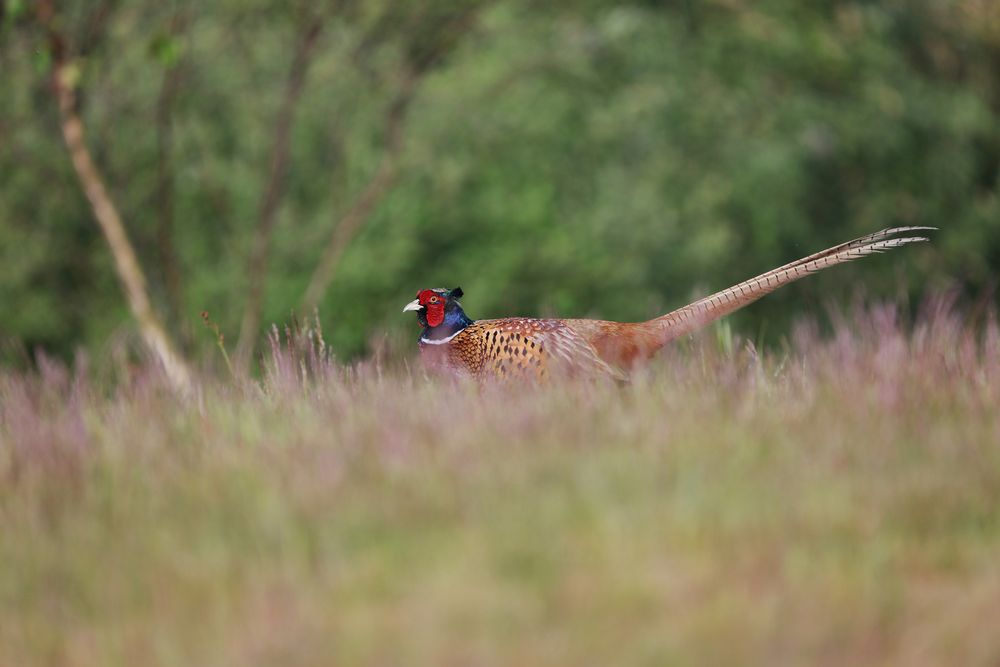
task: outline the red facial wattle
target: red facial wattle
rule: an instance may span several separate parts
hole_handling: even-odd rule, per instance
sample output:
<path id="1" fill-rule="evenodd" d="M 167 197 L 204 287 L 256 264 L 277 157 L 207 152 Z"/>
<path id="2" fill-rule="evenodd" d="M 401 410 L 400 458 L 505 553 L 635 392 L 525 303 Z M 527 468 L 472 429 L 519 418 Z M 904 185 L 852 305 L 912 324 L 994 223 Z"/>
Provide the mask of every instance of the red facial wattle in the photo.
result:
<path id="1" fill-rule="evenodd" d="M 432 290 L 424 290 L 418 296 L 418 301 L 425 308 L 424 316 L 429 327 L 437 327 L 444 321 L 445 313 L 445 300 L 443 297 Z"/>
<path id="2" fill-rule="evenodd" d="M 440 300 L 436 303 L 428 303 L 426 306 L 425 317 L 429 326 L 433 328 L 439 326 L 444 320 L 444 303 Z"/>

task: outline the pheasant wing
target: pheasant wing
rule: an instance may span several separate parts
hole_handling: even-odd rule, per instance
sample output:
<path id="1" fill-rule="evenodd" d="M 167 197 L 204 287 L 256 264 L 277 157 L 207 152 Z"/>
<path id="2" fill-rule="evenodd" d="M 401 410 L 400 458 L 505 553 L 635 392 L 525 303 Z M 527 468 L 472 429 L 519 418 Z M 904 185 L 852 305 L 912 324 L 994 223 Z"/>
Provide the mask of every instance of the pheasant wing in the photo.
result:
<path id="1" fill-rule="evenodd" d="M 523 376 L 544 379 L 552 375 L 602 377 L 623 380 L 625 375 L 601 359 L 592 345 L 576 331 L 557 319 L 508 318 L 503 320 L 482 321 L 475 323 L 484 327 L 485 356 L 484 373 L 501 378 Z"/>

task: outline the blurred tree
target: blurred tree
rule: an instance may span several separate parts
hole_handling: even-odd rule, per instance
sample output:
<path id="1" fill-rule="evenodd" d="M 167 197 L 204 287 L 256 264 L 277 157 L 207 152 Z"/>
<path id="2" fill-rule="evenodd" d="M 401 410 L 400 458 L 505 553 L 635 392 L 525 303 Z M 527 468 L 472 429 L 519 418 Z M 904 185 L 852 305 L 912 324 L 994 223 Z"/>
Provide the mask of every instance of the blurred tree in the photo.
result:
<path id="1" fill-rule="evenodd" d="M 404 128 L 408 112 L 421 80 L 445 59 L 468 31 L 482 3 L 471 2 L 463 6 L 451 3 L 445 6 L 421 4 L 396 6 L 379 20 L 381 39 L 385 39 L 385 25 L 399 25 L 405 34 L 395 90 L 386 107 L 383 130 L 384 153 L 374 173 L 353 204 L 336 225 L 304 293 L 303 308 L 307 313 L 315 308 L 328 288 L 343 252 L 394 182 L 398 171 L 398 161 L 404 146 Z M 369 40 L 365 48 L 370 48 L 373 40 Z"/>
<path id="2" fill-rule="evenodd" d="M 81 186 L 85 192 L 114 259 L 116 269 L 132 313 L 138 324 L 141 335 L 152 355 L 161 362 L 170 380 L 180 389 L 189 389 L 190 373 L 185 362 L 178 354 L 163 324 L 152 307 L 146 287 L 146 280 L 117 209 L 106 188 L 103 177 L 94 162 L 85 141 L 84 126 L 77 109 L 77 89 L 79 73 L 59 24 L 59 18 L 52 0 L 38 0 L 36 11 L 37 20 L 45 32 L 51 66 L 51 86 L 58 105 L 62 132 Z M 105 16 L 99 16 L 99 21 L 103 22 Z"/>
<path id="3" fill-rule="evenodd" d="M 247 277 L 249 284 L 237 348 L 236 359 L 240 369 L 245 371 L 259 335 L 264 286 L 266 279 L 271 236 L 276 220 L 277 210 L 284 192 L 290 159 L 289 146 L 293 117 L 300 98 L 311 59 L 325 21 L 322 9 L 314 10 L 309 3 L 292 6 L 296 17 L 295 44 L 281 104 L 274 124 L 273 141 L 267 167 L 268 174 L 262 190 L 258 213 L 258 221 L 247 263 Z"/>
<path id="4" fill-rule="evenodd" d="M 183 326 L 184 301 L 182 271 L 174 242 L 175 211 L 174 196 L 176 177 L 173 140 L 174 113 L 178 94 L 183 82 L 182 46 L 185 32 L 190 21 L 190 12 L 188 8 L 179 7 L 174 9 L 163 31 L 154 36 L 150 44 L 150 50 L 163 67 L 162 80 L 156 102 L 155 115 L 157 166 L 157 181 L 155 202 L 159 215 L 157 234 L 159 268 L 163 278 L 171 322 L 178 322 L 178 333 L 190 345 L 190 329 Z"/>

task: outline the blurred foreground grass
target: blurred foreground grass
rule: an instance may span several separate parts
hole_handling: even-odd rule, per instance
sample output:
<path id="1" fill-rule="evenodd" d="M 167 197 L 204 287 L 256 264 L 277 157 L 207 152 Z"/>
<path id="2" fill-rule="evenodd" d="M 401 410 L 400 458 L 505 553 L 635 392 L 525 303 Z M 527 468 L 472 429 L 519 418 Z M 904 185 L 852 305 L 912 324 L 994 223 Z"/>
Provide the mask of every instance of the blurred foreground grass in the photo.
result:
<path id="1" fill-rule="evenodd" d="M 824 342 L 802 328 L 784 353 L 760 355 L 743 346 L 727 356 L 699 343 L 671 353 L 627 387 L 575 385 L 508 392 L 364 366 L 346 370 L 320 357 L 274 350 L 266 380 L 246 388 L 207 384 L 198 400 L 173 399 L 152 373 L 114 389 L 94 386 L 82 375 L 43 362 L 37 375 L 0 376 L 0 665 L 325 665 L 998 664 L 1000 654 L 1000 340 L 995 326 L 967 329 L 952 314 L 932 314 L 904 333 L 890 309 L 877 309 L 842 325 Z"/>

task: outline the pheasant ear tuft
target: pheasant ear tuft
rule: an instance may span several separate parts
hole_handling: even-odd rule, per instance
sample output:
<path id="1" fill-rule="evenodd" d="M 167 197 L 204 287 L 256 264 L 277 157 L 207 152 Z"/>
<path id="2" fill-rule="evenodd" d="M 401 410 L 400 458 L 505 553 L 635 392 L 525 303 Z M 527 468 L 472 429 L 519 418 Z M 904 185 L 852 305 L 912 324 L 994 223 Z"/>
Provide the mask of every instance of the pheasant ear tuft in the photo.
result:
<path id="1" fill-rule="evenodd" d="M 463 297 L 464 293 L 461 287 L 456 287 L 449 292 L 449 297 L 457 299 Z"/>

